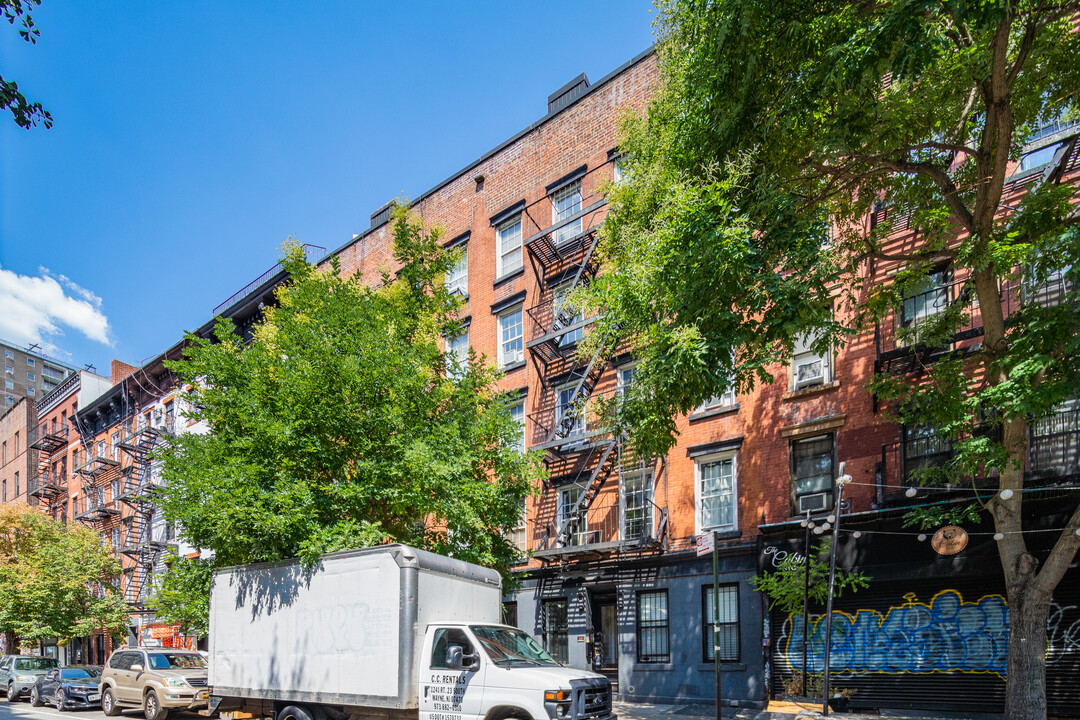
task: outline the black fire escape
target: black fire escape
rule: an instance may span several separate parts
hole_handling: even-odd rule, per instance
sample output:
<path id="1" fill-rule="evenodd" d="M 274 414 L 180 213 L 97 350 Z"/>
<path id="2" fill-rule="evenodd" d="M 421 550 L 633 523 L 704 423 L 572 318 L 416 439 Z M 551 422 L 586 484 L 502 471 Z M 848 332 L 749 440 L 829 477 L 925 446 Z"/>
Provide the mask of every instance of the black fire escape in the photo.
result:
<path id="1" fill-rule="evenodd" d="M 31 496 L 37 498 L 52 517 L 57 517 L 62 510 L 67 497 L 66 463 L 62 469 L 54 463 L 53 456 L 64 451 L 68 444 L 69 427 L 65 424 L 49 426 L 45 421 L 30 431 L 28 447 L 38 450 L 38 463 L 34 474 L 30 479 L 28 489 Z"/>

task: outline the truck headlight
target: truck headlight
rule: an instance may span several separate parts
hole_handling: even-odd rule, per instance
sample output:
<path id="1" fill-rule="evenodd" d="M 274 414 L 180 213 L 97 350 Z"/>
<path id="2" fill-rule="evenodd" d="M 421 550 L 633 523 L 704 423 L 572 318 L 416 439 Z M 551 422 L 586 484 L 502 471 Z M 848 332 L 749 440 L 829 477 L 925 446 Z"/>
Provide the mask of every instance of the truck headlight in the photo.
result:
<path id="1" fill-rule="evenodd" d="M 16 680 L 19 682 L 35 682 L 38 678 L 35 676 L 16 676 Z"/>
<path id="2" fill-rule="evenodd" d="M 566 718 L 570 716 L 571 702 L 571 691 L 565 690 L 553 690 L 544 692 L 545 708 L 552 719 L 560 718 Z"/>
<path id="3" fill-rule="evenodd" d="M 188 683 L 182 678 L 165 678 L 164 681 L 165 685 L 169 687 L 187 687 Z"/>

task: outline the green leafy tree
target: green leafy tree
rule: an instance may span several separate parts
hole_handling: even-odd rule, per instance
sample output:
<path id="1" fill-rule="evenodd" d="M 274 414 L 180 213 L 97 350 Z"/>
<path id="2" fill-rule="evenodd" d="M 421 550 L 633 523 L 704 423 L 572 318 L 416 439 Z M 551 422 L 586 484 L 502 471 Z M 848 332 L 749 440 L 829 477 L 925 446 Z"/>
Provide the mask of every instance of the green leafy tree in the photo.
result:
<path id="1" fill-rule="evenodd" d="M 580 302 L 604 309 L 588 349 L 631 344 L 641 355 L 634 386 L 617 411 L 624 430 L 644 453 L 662 453 L 674 444 L 675 418 L 731 386 L 742 392 L 773 379 L 774 369 L 789 362 L 796 336 L 810 334 L 818 351 L 842 345 L 903 304 L 904 293 L 924 287 L 937 265 L 947 261 L 965 284 L 959 295 L 979 302 L 984 341 L 974 352 L 927 366 L 917 384 L 879 378 L 874 388 L 900 422 L 933 428 L 954 450 L 944 473 L 920 479 L 929 484 L 996 472 L 1000 491 L 959 513 L 988 515 L 1005 538 L 998 546 L 1008 592 L 1010 627 L 1005 716 L 1012 718 L 1045 718 L 1045 626 L 1050 598 L 1080 547 L 1080 513 L 1074 513 L 1044 558 L 1029 550 L 1023 529 L 1024 467 L 1028 424 L 1076 396 L 1080 381 L 1077 298 L 1080 239 L 1074 223 L 1075 190 L 1053 172 L 1039 179 L 1018 202 L 1001 203 L 1010 163 L 1041 124 L 1074 117 L 1080 82 L 1080 35 L 1075 30 L 1079 3 L 1053 0 L 841 3 L 806 0 L 665 0 L 659 4 L 659 51 L 663 87 L 645 118 L 628 120 L 623 144 L 627 180 L 611 190 L 612 211 L 605 224 L 602 248 L 607 271 Z M 1058 305 L 1026 303 L 1005 318 L 1000 289 L 1040 284 L 1057 273 L 1064 282 Z M 972 303 L 955 303 L 907 342 L 931 346 L 967 323 Z M 876 204 L 909 212 L 918 242 L 899 248 L 888 243 L 889 225 L 866 222 Z M 873 268 L 887 262 L 903 264 L 893 283 L 875 284 Z M 912 522 L 937 522 L 944 518 L 922 516 Z"/>
<path id="2" fill-rule="evenodd" d="M 180 557 L 174 552 L 166 561 L 166 571 L 157 576 L 155 584 L 155 595 L 152 601 L 153 610 L 157 619 L 166 623 L 179 625 L 181 633 L 202 638 L 208 636 L 209 596 L 214 564 L 213 559 Z"/>
<path id="3" fill-rule="evenodd" d="M 119 562 L 102 546 L 98 534 L 79 524 L 66 525 L 53 520 L 35 508 L 15 505 L 0 505 L 0 632 L 6 633 L 9 648 L 13 648 L 16 639 L 30 643 L 53 637 L 67 639 L 86 636 L 100 630 L 117 637 L 121 637 L 128 622 L 126 603 L 112 583 L 121 573 Z"/>
<path id="4" fill-rule="evenodd" d="M 46 128 L 51 128 L 53 124 L 52 115 L 39 103 L 30 102 L 20 91 L 16 82 L 0 76 L 0 110 L 10 111 L 16 123 L 21 127 L 28 129 L 41 122 Z M 40 34 L 30 13 L 33 7 L 40 5 L 40 0 L 0 0 L 0 16 L 12 26 L 19 25 L 18 35 L 26 42 L 35 44 Z"/>
<path id="5" fill-rule="evenodd" d="M 291 277 L 246 345 L 224 320 L 218 322 L 215 343 L 192 336 L 183 360 L 171 365 L 191 387 L 189 418 L 207 423 L 209 433 L 178 435 L 162 451 L 164 486 L 160 498 L 165 517 L 178 522 L 181 534 L 194 546 L 213 550 L 217 567 L 298 557 L 311 564 L 324 552 L 395 542 L 407 543 L 505 571 L 521 557 L 505 535 L 522 522 L 523 501 L 543 471 L 538 457 L 513 450 L 522 430 L 509 414 L 507 399 L 495 389 L 498 372 L 473 356 L 461 367 L 441 350 L 444 336 L 457 333 L 460 302 L 443 287 L 451 259 L 441 248 L 439 230 L 426 231 L 401 211 L 392 223 L 398 273 L 384 272 L 380 287 L 369 287 L 360 276 L 342 277 L 336 262 L 325 272 L 308 265 L 297 247 L 287 251 L 281 264 Z"/>

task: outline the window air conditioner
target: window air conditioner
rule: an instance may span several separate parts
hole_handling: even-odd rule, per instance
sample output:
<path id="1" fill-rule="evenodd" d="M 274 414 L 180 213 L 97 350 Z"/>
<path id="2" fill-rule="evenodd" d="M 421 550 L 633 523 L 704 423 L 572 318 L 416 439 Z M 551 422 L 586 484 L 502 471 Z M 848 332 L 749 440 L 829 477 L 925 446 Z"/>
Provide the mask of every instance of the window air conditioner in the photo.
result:
<path id="1" fill-rule="evenodd" d="M 829 504 L 829 493 L 824 492 L 803 495 L 798 497 L 798 513 L 803 514 L 808 511 L 812 512 L 826 510 Z"/>
<path id="2" fill-rule="evenodd" d="M 825 365 L 824 358 L 817 356 L 795 361 L 795 385 L 796 389 L 818 384 L 822 384 L 824 381 Z"/>

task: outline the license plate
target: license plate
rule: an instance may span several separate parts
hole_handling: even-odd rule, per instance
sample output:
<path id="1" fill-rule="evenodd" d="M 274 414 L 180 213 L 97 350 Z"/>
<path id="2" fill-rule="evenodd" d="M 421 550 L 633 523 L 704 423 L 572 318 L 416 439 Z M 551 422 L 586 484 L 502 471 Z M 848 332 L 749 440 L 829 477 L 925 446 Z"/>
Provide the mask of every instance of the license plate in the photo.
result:
<path id="1" fill-rule="evenodd" d="M 93 694 L 88 694 L 87 699 L 90 702 L 95 702 L 100 700 L 100 694 L 95 693 Z"/>

